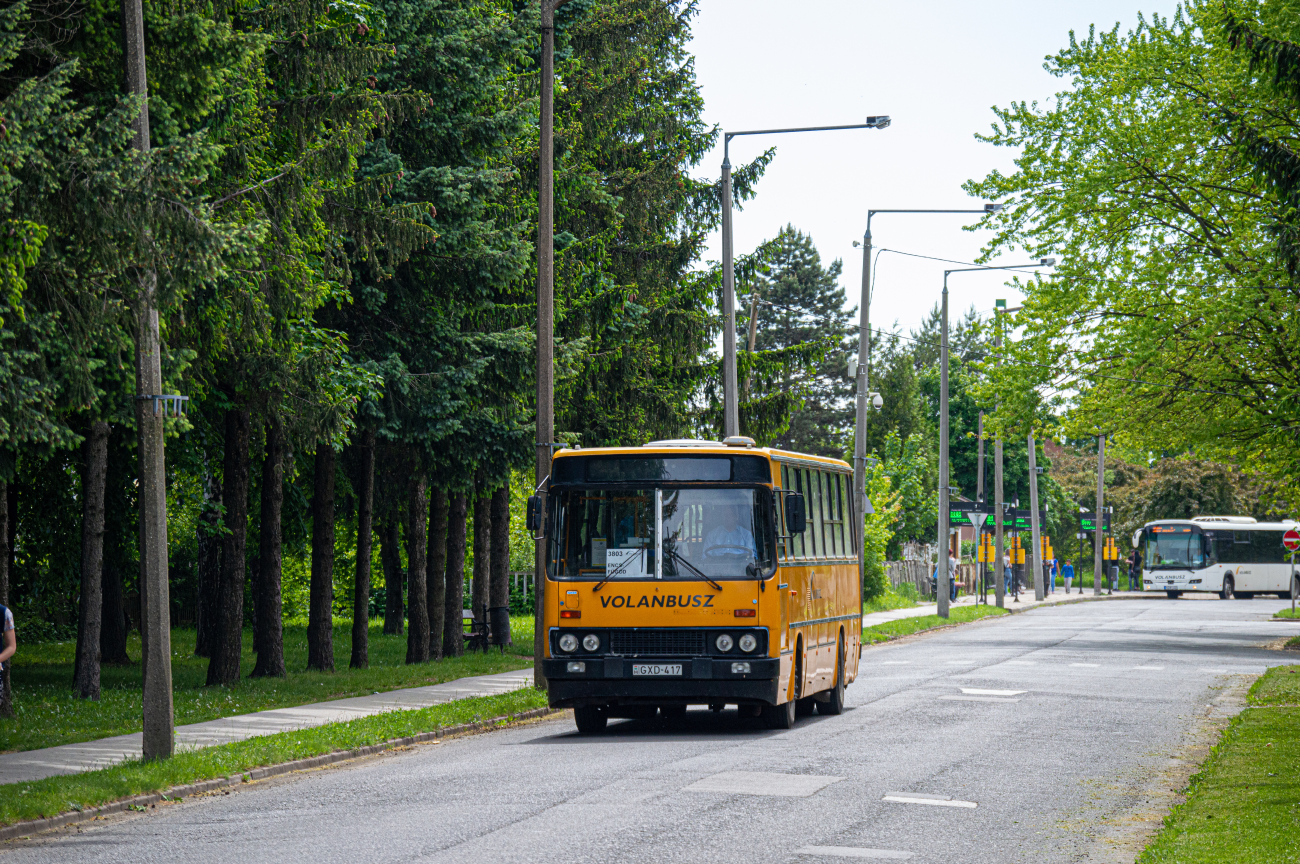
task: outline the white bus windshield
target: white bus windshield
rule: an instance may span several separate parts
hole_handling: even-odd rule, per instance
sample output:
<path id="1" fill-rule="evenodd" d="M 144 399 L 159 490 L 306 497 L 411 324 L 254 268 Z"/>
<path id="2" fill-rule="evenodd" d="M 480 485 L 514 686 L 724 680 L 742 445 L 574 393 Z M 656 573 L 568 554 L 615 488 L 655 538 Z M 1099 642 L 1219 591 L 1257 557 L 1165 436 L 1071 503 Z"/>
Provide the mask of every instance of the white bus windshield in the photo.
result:
<path id="1" fill-rule="evenodd" d="M 1147 570 L 1174 569 L 1199 569 L 1207 565 L 1201 531 L 1194 526 L 1180 525 L 1151 525 L 1146 530 L 1146 546 L 1144 558 Z"/>

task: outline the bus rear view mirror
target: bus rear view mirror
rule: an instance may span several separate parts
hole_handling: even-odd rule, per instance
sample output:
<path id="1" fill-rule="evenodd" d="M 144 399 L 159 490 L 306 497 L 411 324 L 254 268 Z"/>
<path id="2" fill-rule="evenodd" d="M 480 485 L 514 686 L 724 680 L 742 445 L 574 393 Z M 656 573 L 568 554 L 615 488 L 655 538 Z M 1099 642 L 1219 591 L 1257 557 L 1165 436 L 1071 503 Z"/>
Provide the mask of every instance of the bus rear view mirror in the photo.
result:
<path id="1" fill-rule="evenodd" d="M 527 499 L 526 512 L 526 527 L 529 532 L 536 534 L 541 528 L 541 501 L 540 496 L 532 495 Z"/>
<path id="2" fill-rule="evenodd" d="M 799 493 L 788 493 L 785 500 L 786 516 L 786 529 L 792 534 L 802 534 L 807 528 L 805 500 L 803 495 Z"/>

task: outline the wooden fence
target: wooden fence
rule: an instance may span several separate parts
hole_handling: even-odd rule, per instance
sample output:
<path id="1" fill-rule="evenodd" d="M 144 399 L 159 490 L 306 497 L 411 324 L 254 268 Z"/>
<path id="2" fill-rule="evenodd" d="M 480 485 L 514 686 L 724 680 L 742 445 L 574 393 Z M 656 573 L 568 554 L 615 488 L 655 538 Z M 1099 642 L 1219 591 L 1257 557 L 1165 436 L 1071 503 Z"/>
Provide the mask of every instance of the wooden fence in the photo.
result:
<path id="1" fill-rule="evenodd" d="M 890 585 L 895 589 L 904 582 L 914 585 L 921 596 L 930 596 L 934 564 L 916 560 L 886 562 L 886 572 Z M 967 593 L 975 591 L 977 575 L 976 565 L 972 563 L 963 563 L 958 565 L 957 580 L 960 588 Z"/>

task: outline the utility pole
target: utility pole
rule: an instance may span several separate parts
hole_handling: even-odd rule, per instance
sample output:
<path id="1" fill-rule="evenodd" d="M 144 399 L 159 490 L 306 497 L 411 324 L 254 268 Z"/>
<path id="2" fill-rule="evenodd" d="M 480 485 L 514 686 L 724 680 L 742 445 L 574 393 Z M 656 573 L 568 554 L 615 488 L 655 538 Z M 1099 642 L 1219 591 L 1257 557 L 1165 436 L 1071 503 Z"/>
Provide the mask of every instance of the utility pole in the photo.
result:
<path id="1" fill-rule="evenodd" d="M 537 261 L 537 428 L 535 480 L 545 513 L 546 491 L 542 486 L 549 476 L 554 435 L 553 385 L 554 381 L 553 354 L 554 211 L 553 188 L 554 154 L 553 114 L 554 62 L 554 12 L 569 0 L 539 0 L 541 7 L 542 49 L 540 95 Z M 538 540 L 535 549 L 534 595 L 535 615 L 534 642 L 534 687 L 546 689 L 543 661 L 545 650 L 544 604 L 545 590 L 545 540 Z"/>
<path id="2" fill-rule="evenodd" d="M 995 526 L 995 555 L 994 574 L 996 607 L 1005 608 L 1005 579 L 1003 570 L 1004 552 L 1004 532 L 1003 519 L 1004 499 L 1003 444 L 1000 430 L 994 444 L 995 500 L 994 510 Z M 1002 320 L 1000 312 L 1006 307 L 1006 300 L 997 300 L 995 310 L 995 329 L 994 340 L 995 350 L 1001 347 Z"/>
<path id="3" fill-rule="evenodd" d="M 146 760 L 171 758 L 174 751 L 174 722 L 170 638 L 170 620 L 164 430 L 167 403 L 160 399 L 162 386 L 156 269 L 146 265 L 137 272 L 139 291 L 136 300 L 136 389 L 135 410 L 139 439 L 139 500 L 140 578 L 143 617 L 142 676 L 142 756 Z M 151 147 L 142 0 L 123 0 L 127 90 L 137 101 L 140 109 L 133 123 L 133 146 L 145 159 Z"/>
<path id="4" fill-rule="evenodd" d="M 1098 435 L 1098 452 L 1096 498 L 1096 515 L 1094 553 L 1094 595 L 1101 596 L 1101 578 L 1103 563 L 1102 555 L 1103 549 L 1103 528 L 1105 521 L 1103 503 L 1104 483 L 1105 445 L 1105 435 Z"/>
<path id="5" fill-rule="evenodd" d="M 985 499 L 985 470 L 984 459 L 985 453 L 984 430 L 984 413 L 980 411 L 978 417 L 977 439 L 978 455 L 977 480 L 976 500 L 979 505 L 986 506 Z M 979 586 L 979 595 L 976 602 L 987 604 L 987 576 L 989 568 L 987 561 L 983 564 L 977 564 L 977 571 L 982 569 L 982 579 L 976 579 Z M 986 522 L 979 522 L 976 528 L 976 549 L 983 549 L 982 536 L 985 532 Z"/>
<path id="6" fill-rule="evenodd" d="M 1039 518 L 1039 504 L 1037 474 L 1035 437 L 1032 432 L 1027 437 L 1030 494 L 1032 549 L 1029 555 L 1034 581 L 1035 600 L 1040 601 L 1045 599 L 1045 591 L 1041 542 L 1041 528 Z"/>
<path id="7" fill-rule="evenodd" d="M 944 618 L 949 617 L 949 604 L 950 578 L 948 560 L 950 501 L 949 456 L 949 405 L 948 358 L 949 346 L 948 323 L 948 298 L 947 279 L 945 275 L 941 304 L 941 329 L 940 438 L 938 475 L 938 539 L 939 543 L 937 615 Z"/>
<path id="8" fill-rule="evenodd" d="M 722 218 L 721 222 L 723 263 L 722 307 L 724 322 L 723 345 L 724 354 L 723 363 L 724 414 L 723 439 L 739 435 L 737 387 L 734 275 L 734 260 L 732 218 L 732 190 L 731 167 L 729 159 L 729 138 L 724 137 L 724 160 L 722 164 Z"/>

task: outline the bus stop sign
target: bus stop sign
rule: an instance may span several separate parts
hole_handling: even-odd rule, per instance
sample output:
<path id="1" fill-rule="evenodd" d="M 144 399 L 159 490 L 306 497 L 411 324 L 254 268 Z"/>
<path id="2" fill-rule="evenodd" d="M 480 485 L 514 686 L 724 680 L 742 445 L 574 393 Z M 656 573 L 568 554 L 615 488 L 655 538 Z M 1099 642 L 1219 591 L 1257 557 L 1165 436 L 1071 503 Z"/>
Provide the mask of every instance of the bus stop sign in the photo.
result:
<path id="1" fill-rule="evenodd" d="M 1282 542 L 1285 548 L 1289 551 L 1294 552 L 1300 549 L 1300 531 L 1293 528 L 1285 532 Z"/>

